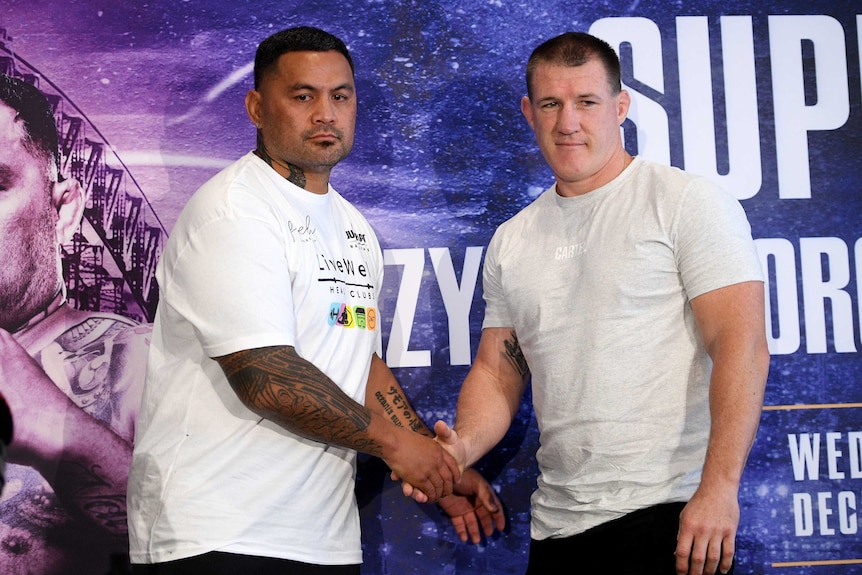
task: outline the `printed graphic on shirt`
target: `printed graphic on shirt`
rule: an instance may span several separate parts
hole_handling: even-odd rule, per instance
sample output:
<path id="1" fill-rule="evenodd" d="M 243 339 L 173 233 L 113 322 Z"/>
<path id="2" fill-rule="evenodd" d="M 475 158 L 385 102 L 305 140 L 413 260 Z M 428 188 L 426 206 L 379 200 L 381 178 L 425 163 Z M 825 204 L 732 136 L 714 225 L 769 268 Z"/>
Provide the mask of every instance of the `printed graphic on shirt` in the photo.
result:
<path id="1" fill-rule="evenodd" d="M 351 229 L 349 230 L 344 230 L 349 243 L 348 245 L 350 248 L 359 249 L 368 253 L 369 249 L 366 242 L 366 235 L 363 233 L 358 233 Z"/>
<path id="2" fill-rule="evenodd" d="M 338 302 L 332 302 L 330 306 L 328 317 L 328 325 L 333 326 L 340 326 L 346 328 L 354 328 L 371 331 L 376 330 L 377 318 L 377 313 L 375 308 L 362 306 L 351 306 Z"/>
<path id="3" fill-rule="evenodd" d="M 313 241 L 315 238 L 316 230 L 312 225 L 310 215 L 306 215 L 305 220 L 299 225 L 295 224 L 292 220 L 288 221 L 288 229 L 291 234 L 291 239 L 295 241 L 304 242 Z"/>
<path id="4" fill-rule="evenodd" d="M 555 260 L 563 260 L 572 259 L 582 255 L 586 252 L 586 245 L 583 243 L 579 243 L 575 244 L 567 245 L 557 247 L 554 253 Z"/>
<path id="5" fill-rule="evenodd" d="M 376 330 L 377 318 L 377 288 L 374 284 L 376 279 L 369 240 L 366 233 L 358 232 L 354 229 L 342 229 L 340 238 L 332 235 L 331 227 L 314 221 L 311 215 L 307 215 L 301 222 L 288 222 L 292 240 L 302 243 L 311 242 L 314 247 L 317 269 L 316 282 L 332 296 L 326 313 L 328 326 L 371 331 Z"/>

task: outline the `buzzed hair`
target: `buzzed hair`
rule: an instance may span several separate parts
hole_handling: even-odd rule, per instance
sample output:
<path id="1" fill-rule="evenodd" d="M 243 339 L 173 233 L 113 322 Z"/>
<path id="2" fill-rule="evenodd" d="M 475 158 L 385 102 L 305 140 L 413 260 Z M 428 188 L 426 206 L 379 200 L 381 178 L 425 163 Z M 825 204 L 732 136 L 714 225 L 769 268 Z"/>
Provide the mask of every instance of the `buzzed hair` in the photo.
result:
<path id="1" fill-rule="evenodd" d="M 574 67 L 580 66 L 592 60 L 596 59 L 600 61 L 604 67 L 612 95 L 618 95 L 622 89 L 619 57 L 612 47 L 605 41 L 592 35 L 581 32 L 566 32 L 539 45 L 532 53 L 528 61 L 526 72 L 527 95 L 532 99 L 532 80 L 535 70 L 539 64 L 546 63 Z"/>
<path id="2" fill-rule="evenodd" d="M 260 43 L 257 49 L 254 64 L 254 86 L 255 90 L 259 89 L 262 79 L 271 69 L 282 55 L 289 52 L 306 51 L 320 52 L 337 51 L 345 57 L 351 69 L 351 73 L 355 74 L 353 61 L 344 42 L 334 35 L 314 27 L 297 27 L 283 30 L 268 37 Z"/>
<path id="3" fill-rule="evenodd" d="M 23 80 L 0 73 L 0 101 L 15 111 L 17 120 L 21 120 L 25 134 L 23 144 L 26 150 L 34 156 L 42 159 L 47 163 L 49 176 L 55 179 L 59 164 L 58 135 L 53 110 L 51 105 L 43 93 L 33 85 Z"/>

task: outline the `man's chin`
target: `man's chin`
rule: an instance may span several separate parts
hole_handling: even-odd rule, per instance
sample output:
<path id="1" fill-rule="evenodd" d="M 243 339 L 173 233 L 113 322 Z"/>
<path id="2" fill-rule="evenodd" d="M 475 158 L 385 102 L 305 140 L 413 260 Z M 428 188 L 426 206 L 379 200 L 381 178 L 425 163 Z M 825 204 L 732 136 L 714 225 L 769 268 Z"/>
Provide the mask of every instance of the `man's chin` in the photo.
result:
<path id="1" fill-rule="evenodd" d="M 0 288 L 0 328 L 12 332 L 20 328 L 46 307 L 50 304 L 51 298 L 43 302 L 43 298 L 35 298 L 31 295 L 25 293 L 4 291 Z"/>
<path id="2" fill-rule="evenodd" d="M 345 151 L 342 147 L 335 144 L 327 142 L 325 146 L 323 143 L 317 145 L 317 152 L 311 162 L 320 168 L 327 168 L 331 169 L 347 157 L 349 150 Z"/>

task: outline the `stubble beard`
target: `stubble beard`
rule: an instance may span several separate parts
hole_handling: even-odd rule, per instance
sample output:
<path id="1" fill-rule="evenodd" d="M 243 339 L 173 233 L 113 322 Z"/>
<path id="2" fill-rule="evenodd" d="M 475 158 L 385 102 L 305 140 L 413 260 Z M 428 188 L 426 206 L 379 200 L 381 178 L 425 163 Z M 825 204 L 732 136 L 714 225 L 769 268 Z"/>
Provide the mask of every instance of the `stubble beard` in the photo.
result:
<path id="1" fill-rule="evenodd" d="M 53 224 L 49 218 L 49 214 L 42 214 L 38 220 L 27 220 L 17 223 L 20 233 L 15 236 L 23 240 L 17 245 L 7 245 L 4 264 L 0 270 L 0 327 L 10 331 L 18 328 L 47 306 L 56 294 L 62 280 L 59 268 L 59 247 L 55 243 Z M 37 230 L 26 230 L 27 225 L 37 225 Z"/>
<path id="2" fill-rule="evenodd" d="M 307 182 L 306 169 L 317 171 L 329 171 L 349 154 L 353 145 L 345 145 L 343 131 L 336 129 L 313 129 L 302 134 L 302 143 L 307 148 L 311 148 L 311 153 L 305 154 L 302 162 L 306 167 L 301 167 L 294 162 L 274 157 L 264 143 L 261 131 L 258 129 L 256 154 L 275 170 L 276 165 L 289 172 L 285 178 L 298 187 L 305 188 Z M 309 142 L 308 139 L 320 132 L 330 132 L 335 134 L 338 140 L 334 141 Z"/>

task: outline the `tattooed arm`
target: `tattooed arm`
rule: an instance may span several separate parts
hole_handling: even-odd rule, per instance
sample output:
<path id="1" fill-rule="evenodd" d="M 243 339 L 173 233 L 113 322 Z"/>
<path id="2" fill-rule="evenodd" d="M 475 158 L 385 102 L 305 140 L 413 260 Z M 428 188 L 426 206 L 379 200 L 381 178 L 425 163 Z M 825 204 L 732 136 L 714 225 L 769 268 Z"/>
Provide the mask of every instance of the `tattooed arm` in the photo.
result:
<path id="1" fill-rule="evenodd" d="M 232 387 L 244 404 L 255 413 L 278 424 L 296 434 L 316 441 L 338 445 L 380 457 L 394 472 L 419 489 L 432 501 L 452 492 L 452 484 L 460 478 L 460 472 L 453 458 L 431 439 L 394 424 L 389 418 L 354 401 L 314 365 L 299 356 L 291 346 L 281 346 L 247 350 L 216 358 Z"/>
<path id="2" fill-rule="evenodd" d="M 434 437 L 433 432 L 428 428 L 417 414 L 408 401 L 405 393 L 392 372 L 380 357 L 374 354 L 366 390 L 366 404 L 370 410 L 378 412 L 399 427 L 405 427 L 430 438 Z"/>
<path id="3" fill-rule="evenodd" d="M 455 530 L 461 540 L 465 542 L 469 539 L 476 543 L 480 542 L 482 533 L 488 536 L 493 534 L 495 527 L 502 532 L 505 526 L 505 513 L 492 487 L 478 472 L 472 469 L 464 469 L 460 482 L 454 485 L 454 493 L 439 500 L 440 507 L 449 516 Z M 366 404 L 371 411 L 378 412 L 399 427 L 404 427 L 429 438 L 433 438 L 434 434 L 422 421 L 408 401 L 403 389 L 383 360 L 374 354 L 366 392 Z M 405 495 L 423 500 L 414 496 L 410 483 L 406 481 L 403 485 Z"/>
<path id="4" fill-rule="evenodd" d="M 455 457 L 462 468 L 472 465 L 499 442 L 503 438 L 519 408 L 521 398 L 525 390 L 529 369 L 520 347 L 516 333 L 512 328 L 485 328 L 482 333 L 476 358 L 463 383 L 459 396 L 454 431 L 443 422 L 439 422 L 434 426 L 438 439 Z"/>
<path id="5" fill-rule="evenodd" d="M 83 515 L 112 534 L 123 537 L 127 534 L 125 493 L 132 445 L 72 402 L 48 377 L 43 369 L 9 333 L 0 328 L 0 390 L 8 401 L 14 420 L 14 436 L 8 452 L 9 462 L 31 467 L 38 471 L 49 483 L 59 499 L 70 511 Z"/>

